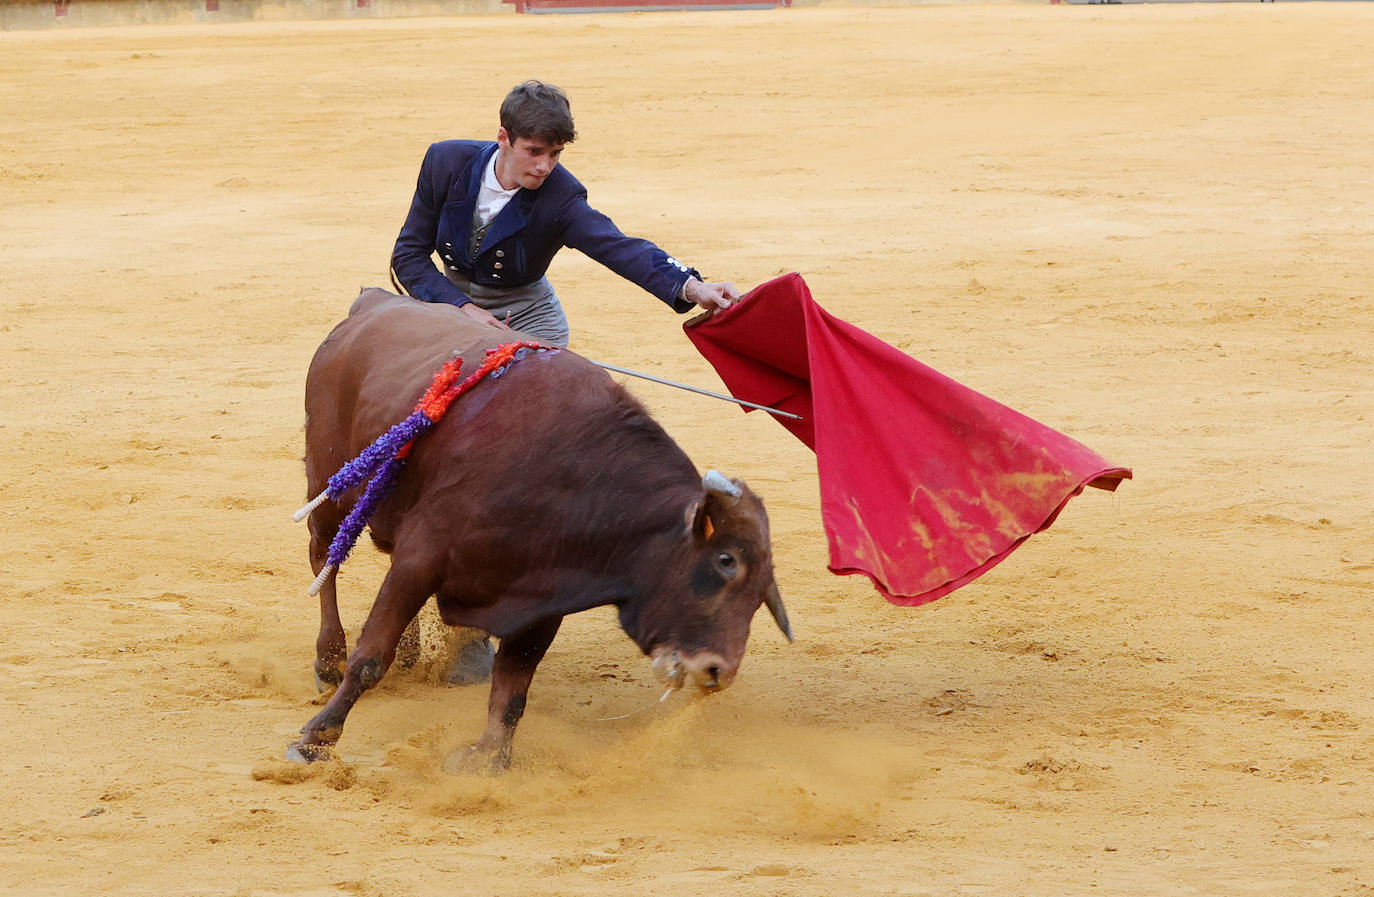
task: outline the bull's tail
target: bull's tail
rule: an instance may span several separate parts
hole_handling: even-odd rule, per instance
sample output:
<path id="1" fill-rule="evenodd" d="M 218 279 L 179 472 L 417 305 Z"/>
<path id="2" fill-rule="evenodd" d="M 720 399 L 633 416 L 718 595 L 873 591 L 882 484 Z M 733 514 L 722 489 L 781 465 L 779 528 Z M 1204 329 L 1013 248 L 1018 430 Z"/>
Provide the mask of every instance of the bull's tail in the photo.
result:
<path id="1" fill-rule="evenodd" d="M 396 294 L 400 295 L 413 296 L 398 280 L 394 267 L 393 265 L 389 270 L 390 279 Z"/>

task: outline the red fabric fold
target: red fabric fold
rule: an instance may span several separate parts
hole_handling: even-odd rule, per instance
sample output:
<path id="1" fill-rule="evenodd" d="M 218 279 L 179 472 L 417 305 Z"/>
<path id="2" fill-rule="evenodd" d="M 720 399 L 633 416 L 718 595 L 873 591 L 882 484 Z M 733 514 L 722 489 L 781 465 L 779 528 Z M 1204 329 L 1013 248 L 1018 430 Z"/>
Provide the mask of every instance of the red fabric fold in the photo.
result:
<path id="1" fill-rule="evenodd" d="M 823 520 L 829 544 L 829 569 L 836 574 L 865 573 L 887 600 L 899 605 L 919 605 L 938 599 L 994 567 L 1029 536 L 1050 526 L 1069 499 L 1089 485 L 1112 490 L 1132 471 L 1113 465 L 1080 443 L 950 379 L 816 305 L 801 275 L 789 274 L 759 286 L 731 308 L 688 321 L 684 331 L 736 397 L 801 415 L 802 421 L 774 418 L 816 452 Z"/>

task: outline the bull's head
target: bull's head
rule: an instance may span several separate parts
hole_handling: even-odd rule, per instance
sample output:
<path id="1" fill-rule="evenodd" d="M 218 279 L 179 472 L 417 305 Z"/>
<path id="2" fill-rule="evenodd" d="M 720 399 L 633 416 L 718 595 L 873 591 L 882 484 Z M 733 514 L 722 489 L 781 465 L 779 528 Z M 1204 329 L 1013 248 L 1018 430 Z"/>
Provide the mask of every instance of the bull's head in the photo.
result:
<path id="1" fill-rule="evenodd" d="M 774 576 L 767 516 L 761 500 L 742 483 L 711 470 L 702 479 L 702 494 L 689 502 L 684 510 L 679 549 L 669 571 L 671 578 L 663 594 L 640 607 L 621 606 L 621 623 L 651 658 L 657 678 L 675 689 L 689 682 L 705 690 L 718 690 L 728 686 L 736 675 L 746 647 L 751 619 L 760 606 L 765 604 L 789 642 L 793 636 Z"/>

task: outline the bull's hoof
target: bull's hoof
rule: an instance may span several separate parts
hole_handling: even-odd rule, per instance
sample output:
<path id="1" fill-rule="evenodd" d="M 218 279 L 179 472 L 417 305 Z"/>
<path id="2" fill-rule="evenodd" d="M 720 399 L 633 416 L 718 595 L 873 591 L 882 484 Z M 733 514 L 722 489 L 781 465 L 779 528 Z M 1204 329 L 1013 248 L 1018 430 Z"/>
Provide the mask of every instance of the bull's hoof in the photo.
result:
<path id="1" fill-rule="evenodd" d="M 501 775 L 509 771 L 511 763 L 510 749 L 491 751 L 480 749 L 475 744 L 459 749 L 448 756 L 443 763 L 443 772 L 452 775 L 485 775 L 492 776 Z"/>
<path id="2" fill-rule="evenodd" d="M 329 759 L 330 753 L 329 746 L 325 745 L 307 743 L 302 739 L 288 746 L 284 756 L 287 761 L 304 765 Z"/>
<path id="3" fill-rule="evenodd" d="M 456 686 L 464 686 L 480 684 L 490 681 L 494 663 L 495 652 L 490 638 L 479 638 L 463 645 L 459 650 L 447 675 L 448 684 Z"/>
<path id="4" fill-rule="evenodd" d="M 342 683 L 345 672 L 345 664 L 341 662 L 334 664 L 316 662 L 314 668 L 315 684 L 318 692 L 322 694 L 334 690 Z"/>

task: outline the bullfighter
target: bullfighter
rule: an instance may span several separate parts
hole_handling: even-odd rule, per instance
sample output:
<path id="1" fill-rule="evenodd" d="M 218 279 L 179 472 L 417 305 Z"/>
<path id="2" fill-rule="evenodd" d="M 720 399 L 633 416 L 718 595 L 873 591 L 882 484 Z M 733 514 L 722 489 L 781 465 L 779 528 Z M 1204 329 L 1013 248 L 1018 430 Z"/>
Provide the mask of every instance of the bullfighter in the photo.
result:
<path id="1" fill-rule="evenodd" d="M 572 246 L 654 295 L 681 314 L 696 308 L 727 307 L 740 296 L 731 282 L 704 282 L 699 273 L 647 240 L 626 236 L 607 216 L 589 206 L 585 187 L 560 164 L 561 153 L 576 135 L 567 95 L 556 86 L 531 79 L 513 88 L 501 104 L 496 141 L 448 140 L 431 144 L 422 163 L 411 208 L 395 244 L 390 267 L 398 286 L 418 300 L 453 304 L 481 323 L 518 330 L 553 345 L 568 345 L 569 324 L 545 271 L 562 246 Z"/>

